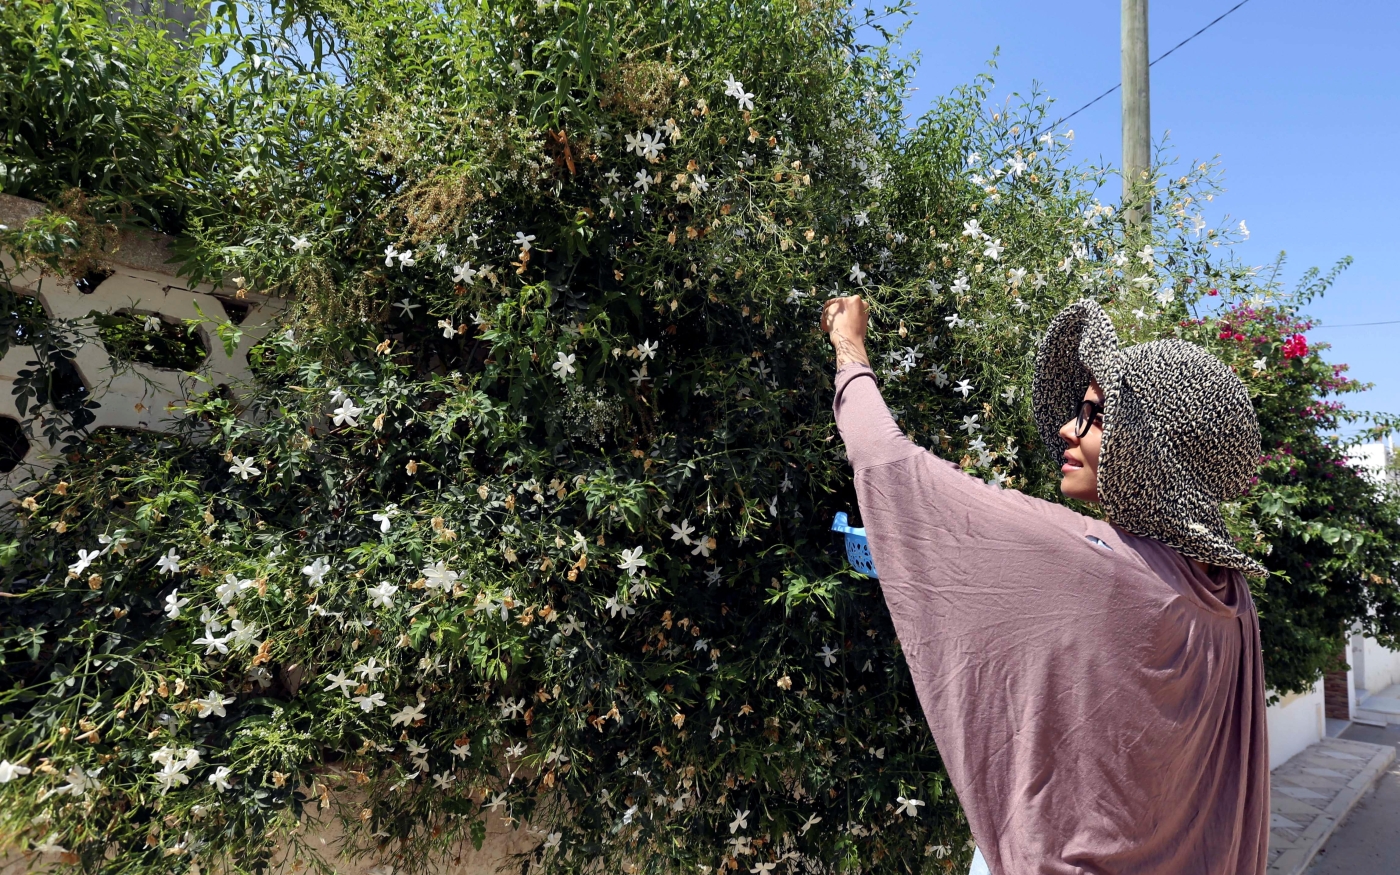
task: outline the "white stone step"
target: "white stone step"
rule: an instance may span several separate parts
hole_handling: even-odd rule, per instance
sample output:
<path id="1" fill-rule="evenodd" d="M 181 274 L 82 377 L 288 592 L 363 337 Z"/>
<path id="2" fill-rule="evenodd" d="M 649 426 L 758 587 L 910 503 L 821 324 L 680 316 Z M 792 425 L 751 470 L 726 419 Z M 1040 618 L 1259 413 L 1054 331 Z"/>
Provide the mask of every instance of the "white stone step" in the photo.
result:
<path id="1" fill-rule="evenodd" d="M 1380 694 L 1372 694 L 1359 701 L 1353 713 L 1353 721 L 1378 726 L 1393 724 L 1400 725 L 1400 698 L 1390 695 L 1393 687 Z"/>

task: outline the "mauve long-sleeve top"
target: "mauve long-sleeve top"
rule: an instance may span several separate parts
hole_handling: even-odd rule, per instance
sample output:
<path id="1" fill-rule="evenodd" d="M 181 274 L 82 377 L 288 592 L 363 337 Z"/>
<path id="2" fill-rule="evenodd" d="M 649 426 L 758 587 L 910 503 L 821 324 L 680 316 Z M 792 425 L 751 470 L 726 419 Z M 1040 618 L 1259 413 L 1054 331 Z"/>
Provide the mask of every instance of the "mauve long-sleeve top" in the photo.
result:
<path id="1" fill-rule="evenodd" d="M 984 483 L 907 440 L 889 413 L 869 367 L 849 364 L 837 373 L 833 412 L 854 471 L 857 496 L 875 566 L 922 707 L 972 831 L 993 875 L 1262 875 L 1267 865 L 1270 782 L 1258 616 L 1243 575 L 1230 569 L 1204 573 L 1171 547 L 1039 499 Z"/>

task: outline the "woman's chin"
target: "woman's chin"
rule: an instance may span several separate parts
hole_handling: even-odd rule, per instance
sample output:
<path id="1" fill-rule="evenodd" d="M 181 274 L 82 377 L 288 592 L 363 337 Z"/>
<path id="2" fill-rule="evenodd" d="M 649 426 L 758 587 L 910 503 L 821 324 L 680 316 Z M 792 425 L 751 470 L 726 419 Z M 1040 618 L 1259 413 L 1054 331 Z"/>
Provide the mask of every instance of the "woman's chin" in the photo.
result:
<path id="1" fill-rule="evenodd" d="M 1089 502 L 1098 502 L 1097 485 L 1091 481 L 1087 483 L 1081 482 L 1083 478 L 1079 475 L 1079 471 L 1062 477 L 1060 488 L 1061 492 L 1067 497 Z"/>

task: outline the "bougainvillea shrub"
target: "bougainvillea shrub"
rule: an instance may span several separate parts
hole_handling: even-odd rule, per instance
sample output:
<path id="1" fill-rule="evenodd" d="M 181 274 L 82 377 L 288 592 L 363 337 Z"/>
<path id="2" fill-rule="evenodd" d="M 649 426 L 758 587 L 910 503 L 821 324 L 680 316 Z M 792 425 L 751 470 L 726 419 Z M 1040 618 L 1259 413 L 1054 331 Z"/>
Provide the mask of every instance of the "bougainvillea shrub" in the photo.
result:
<path id="1" fill-rule="evenodd" d="M 304 842 L 299 817 L 340 817 L 353 851 L 411 870 L 483 836 L 488 817 L 528 826 L 540 840 L 529 861 L 552 871 L 946 871 L 967 866 L 967 829 L 917 704 L 876 582 L 849 571 L 829 527 L 836 510 L 854 510 L 849 471 L 830 415 L 832 353 L 816 329 L 820 303 L 832 294 L 866 294 L 876 318 L 871 344 L 887 397 L 908 434 L 989 481 L 1058 501 L 1055 468 L 1039 457 L 1026 394 L 1035 341 L 1055 311 L 1084 294 L 1106 303 L 1127 342 L 1179 333 L 1227 350 L 1253 388 L 1285 383 L 1300 405 L 1319 392 L 1317 352 L 1284 357 L 1277 325 L 1248 351 L 1265 364 L 1247 369 L 1207 282 L 1230 302 L 1290 317 L 1297 305 L 1228 257 L 1232 233 L 1206 228 L 1196 200 L 1212 193 L 1208 167 L 1157 184 L 1152 224 L 1124 231 L 1120 209 L 1093 198 L 1107 171 L 1070 164 L 1071 131 L 1044 129 L 1044 104 L 989 105 L 984 80 L 943 100 L 921 120 L 902 115 L 909 72 L 843 3 L 394 3 L 219 9 L 195 47 L 206 61 L 188 89 L 209 147 L 167 167 L 185 272 L 289 299 L 287 322 L 254 352 L 255 400 L 239 409 L 216 392 L 193 403 L 184 435 L 98 432 L 22 499 L 6 551 L 0 705 L 0 821 L 9 840 L 109 871 L 151 872 L 210 865 L 253 870 Z M 5 25 L 33 35 L 34 66 L 85 54 L 100 8 L 32 2 Z M 1376 534 L 1349 605 L 1303 621 L 1315 647 L 1388 595 L 1395 559 Z M 1232 513 L 1239 535 L 1270 556 L 1311 555 L 1302 506 L 1272 529 L 1264 490 Z M 1268 655 L 1277 689 L 1311 683 L 1316 662 Z M 1327 423 L 1260 403 L 1279 433 L 1314 435 Z M 16 257 L 65 257 L 23 227 L 3 232 Z M 1300 614 L 1281 598 L 1276 622 L 1298 625 Z M 91 192 L 110 208 L 121 189 Z"/>

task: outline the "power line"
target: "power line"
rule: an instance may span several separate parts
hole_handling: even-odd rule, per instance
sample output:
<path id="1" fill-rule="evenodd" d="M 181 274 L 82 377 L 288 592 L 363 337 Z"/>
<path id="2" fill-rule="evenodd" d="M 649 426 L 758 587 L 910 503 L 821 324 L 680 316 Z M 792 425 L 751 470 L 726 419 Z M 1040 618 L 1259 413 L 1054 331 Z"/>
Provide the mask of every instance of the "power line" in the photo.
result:
<path id="1" fill-rule="evenodd" d="M 1353 327 L 1359 327 L 1383 325 L 1400 324 L 1400 320 L 1385 321 L 1361 323 L 1355 323 L 1328 325 L 1321 325 L 1315 326 L 1312 330 L 1318 330 L 1328 328 Z"/>
<path id="2" fill-rule="evenodd" d="M 1150 62 L 1149 68 L 1165 58 L 1203 33 L 1250 1 L 1241 0 L 1239 2 L 1200 29 L 1177 44 Z M 1033 140 L 1037 139 L 1044 133 L 1058 126 L 1121 88 L 1120 82 L 1066 116 L 1061 118 L 1034 136 Z"/>

